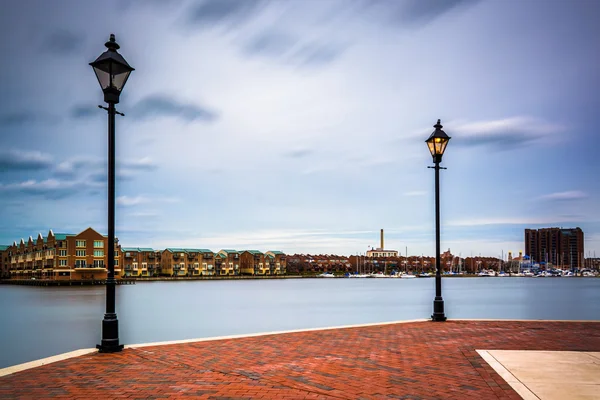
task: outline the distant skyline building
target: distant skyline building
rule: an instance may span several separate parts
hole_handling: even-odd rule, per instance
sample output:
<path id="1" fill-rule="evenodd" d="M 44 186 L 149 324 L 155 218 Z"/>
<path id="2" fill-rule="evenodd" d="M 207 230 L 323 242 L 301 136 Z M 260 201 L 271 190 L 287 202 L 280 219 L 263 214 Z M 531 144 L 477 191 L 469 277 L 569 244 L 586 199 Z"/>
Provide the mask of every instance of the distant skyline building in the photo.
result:
<path id="1" fill-rule="evenodd" d="M 534 229 L 525 229 L 525 254 L 531 257 L 533 262 L 545 262 L 560 266 L 565 266 L 571 268 L 583 268 L 584 264 L 584 233 L 580 227 L 566 229 L 555 227 L 550 228 Z"/>
<path id="2" fill-rule="evenodd" d="M 384 250 L 384 231 L 382 228 L 380 231 L 380 247 L 374 249 L 370 249 L 366 254 L 367 257 L 398 257 L 398 251 L 394 250 Z"/>

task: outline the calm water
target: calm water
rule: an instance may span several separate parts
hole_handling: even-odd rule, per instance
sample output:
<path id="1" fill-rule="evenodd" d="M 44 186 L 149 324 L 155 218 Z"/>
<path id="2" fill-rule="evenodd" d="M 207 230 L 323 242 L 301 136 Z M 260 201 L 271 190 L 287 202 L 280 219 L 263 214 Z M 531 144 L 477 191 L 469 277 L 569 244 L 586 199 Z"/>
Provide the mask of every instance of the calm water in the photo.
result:
<path id="1" fill-rule="evenodd" d="M 122 343 L 128 344 L 270 331 L 425 318 L 431 316 L 434 291 L 434 279 L 290 279 L 282 280 L 159 282 L 147 282 L 117 287 L 117 311 L 120 324 L 120 338 Z M 94 347 L 100 340 L 100 330 L 105 304 L 105 287 L 74 287 L 46 288 L 3 285 L 0 289 L 0 368 L 77 349 Z M 587 320 L 600 319 L 600 278 L 448 278 L 443 280 L 443 294 L 448 318 L 547 319 Z"/>

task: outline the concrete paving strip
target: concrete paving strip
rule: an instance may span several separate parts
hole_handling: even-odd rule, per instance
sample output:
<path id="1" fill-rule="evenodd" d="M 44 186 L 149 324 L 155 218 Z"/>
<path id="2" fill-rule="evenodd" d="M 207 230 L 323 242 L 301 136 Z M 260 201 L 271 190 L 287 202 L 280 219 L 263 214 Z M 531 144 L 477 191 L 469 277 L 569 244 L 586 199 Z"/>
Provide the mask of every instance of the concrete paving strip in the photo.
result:
<path id="1" fill-rule="evenodd" d="M 0 377 L 16 373 L 21 371 L 64 360 L 88 354 L 97 352 L 97 349 L 93 348 L 89 348 L 87 349 L 82 349 L 69 352 L 45 358 L 0 369 Z"/>
<path id="2" fill-rule="evenodd" d="M 600 399 L 600 358 L 597 352 L 549 351 L 478 350 L 478 352 L 491 367 L 520 395 L 525 399 L 557 400 L 562 399 Z"/>
<path id="3" fill-rule="evenodd" d="M 371 323 L 339 326 L 316 328 L 312 328 L 292 330 L 267 332 L 224 336 L 180 340 L 148 343 L 125 345 L 125 348 L 138 348 L 154 346 L 168 345 L 201 342 L 220 340 L 244 338 L 272 335 L 318 331 L 332 330 L 354 328 L 381 326 L 407 323 L 422 322 L 430 322 L 430 319 L 415 319 L 411 320 Z"/>

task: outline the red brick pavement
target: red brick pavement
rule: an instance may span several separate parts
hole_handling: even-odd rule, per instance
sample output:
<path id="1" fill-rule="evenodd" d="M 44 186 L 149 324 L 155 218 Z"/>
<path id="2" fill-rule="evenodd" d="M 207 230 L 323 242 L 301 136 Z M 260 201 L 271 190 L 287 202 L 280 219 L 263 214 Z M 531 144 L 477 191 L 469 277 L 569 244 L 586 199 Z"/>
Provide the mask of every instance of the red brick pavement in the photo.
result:
<path id="1" fill-rule="evenodd" d="M 422 322 L 305 332 L 128 349 L 116 354 L 91 354 L 42 366 L 0 378 L 0 398 L 157 398 L 190 397 L 208 399 L 380 399 L 519 399 L 518 394 L 476 353 L 475 349 L 496 350 L 537 350 L 600 351 L 600 322 L 581 322 L 449 321 L 444 323 Z"/>

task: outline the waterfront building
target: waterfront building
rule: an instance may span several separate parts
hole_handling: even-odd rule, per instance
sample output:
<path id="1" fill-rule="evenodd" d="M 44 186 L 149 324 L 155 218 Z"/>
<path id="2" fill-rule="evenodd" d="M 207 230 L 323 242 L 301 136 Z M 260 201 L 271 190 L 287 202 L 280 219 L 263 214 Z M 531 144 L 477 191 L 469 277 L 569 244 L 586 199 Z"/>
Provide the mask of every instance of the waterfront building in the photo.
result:
<path id="1" fill-rule="evenodd" d="M 160 253 L 151 248 L 143 248 L 123 247 L 122 250 L 124 263 L 123 268 L 125 277 L 147 277 L 155 276 L 158 272 L 158 268 L 160 265 L 159 257 Z"/>
<path id="2" fill-rule="evenodd" d="M 108 238 L 100 234 L 92 228 L 88 228 L 78 234 L 53 233 L 51 229 L 46 237 L 40 233 L 35 240 L 30 236 L 26 244 L 22 238 L 19 243 L 14 242 L 8 249 L 10 264 L 10 278 L 25 279 L 35 278 L 40 279 L 71 280 L 104 280 L 107 276 L 107 256 Z M 121 277 L 122 257 L 118 240 L 115 238 L 115 278 Z"/>
<path id="3" fill-rule="evenodd" d="M 240 255 L 240 266 L 241 274 L 248 275 L 267 275 L 271 272 L 265 268 L 265 255 L 261 252 L 257 250 L 244 250 Z"/>
<path id="4" fill-rule="evenodd" d="M 382 228 L 380 231 L 380 247 L 368 250 L 366 254 L 366 256 L 370 258 L 377 257 L 398 257 L 398 251 L 394 250 L 385 250 L 384 247 L 384 231 Z"/>
<path id="5" fill-rule="evenodd" d="M 161 269 L 160 274 L 166 276 L 210 276 L 214 275 L 214 263 L 215 255 L 211 250 L 205 249 L 183 248 L 166 248 L 161 255 Z"/>
<path id="6" fill-rule="evenodd" d="M 266 259 L 266 266 L 269 270 L 271 275 L 278 275 L 286 273 L 286 258 L 284 253 L 280 251 L 276 251 L 268 251 L 265 253 Z"/>
<path id="7" fill-rule="evenodd" d="M 6 278 L 10 277 L 9 266 L 10 266 L 9 257 L 9 250 L 8 250 L 10 246 L 6 245 L 0 245 L 0 278 Z"/>
<path id="8" fill-rule="evenodd" d="M 525 254 L 529 256 L 534 263 L 546 263 L 563 268 L 574 269 L 574 268 L 581 269 L 584 265 L 584 234 L 580 227 L 567 229 L 552 227 L 553 228 L 531 229 L 525 229 Z"/>
<path id="9" fill-rule="evenodd" d="M 220 276 L 233 275 L 240 275 L 240 252 L 235 250 L 229 249 L 223 249 L 218 252 L 215 257 L 215 268 L 216 274 Z"/>

